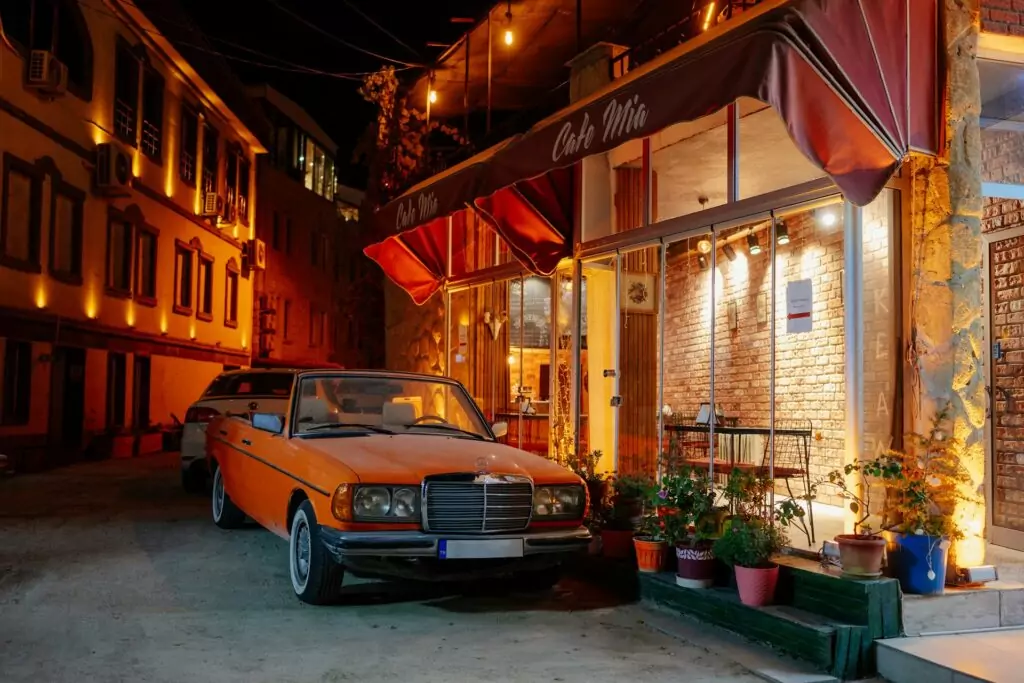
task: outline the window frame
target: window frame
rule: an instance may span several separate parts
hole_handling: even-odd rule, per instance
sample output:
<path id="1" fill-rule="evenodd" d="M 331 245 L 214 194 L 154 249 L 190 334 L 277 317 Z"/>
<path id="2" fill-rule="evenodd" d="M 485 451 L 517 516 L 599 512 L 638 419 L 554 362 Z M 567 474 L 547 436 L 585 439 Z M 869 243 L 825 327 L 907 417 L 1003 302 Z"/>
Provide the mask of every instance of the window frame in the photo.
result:
<path id="1" fill-rule="evenodd" d="M 38 0 L 29 0 L 29 16 L 28 35 L 24 36 L 15 35 L 16 30 L 9 24 L 6 28 L 6 36 L 10 45 L 24 58 L 24 72 L 27 76 L 29 65 L 29 55 L 33 49 L 47 50 L 68 67 L 68 92 L 85 102 L 91 102 L 93 93 L 93 81 L 94 53 L 90 31 L 81 9 L 75 0 L 52 0 L 52 5 L 56 16 L 53 22 L 48 44 L 36 43 L 35 13 Z M 73 25 L 81 42 L 82 53 L 74 55 L 80 60 L 80 81 L 76 76 L 72 61 L 62 46 L 61 35 L 61 28 L 67 28 L 68 24 Z M 63 26 L 60 17 L 65 15 L 68 23 Z"/>
<path id="2" fill-rule="evenodd" d="M 213 277 L 215 258 L 211 255 L 200 250 L 196 253 L 195 270 L 196 280 L 195 284 L 196 288 L 195 308 L 197 321 L 212 322 L 215 294 Z M 209 295 L 209 310 L 204 310 L 207 291 Z M 207 268 L 207 275 L 204 281 L 203 274 L 203 267 Z"/>
<path id="3" fill-rule="evenodd" d="M 159 264 L 159 229 L 144 223 L 138 223 L 134 225 L 135 231 L 134 241 L 135 247 L 135 255 L 133 261 L 134 270 L 133 277 L 133 297 L 136 302 L 147 307 L 156 307 L 157 299 Z M 143 291 L 142 282 L 142 251 L 141 246 L 143 236 L 151 236 L 153 240 L 152 277 L 153 291 L 151 295 Z"/>
<path id="4" fill-rule="evenodd" d="M 225 269 L 225 299 L 224 322 L 225 327 L 236 329 L 238 328 L 240 269 L 233 258 L 227 262 Z"/>
<path id="5" fill-rule="evenodd" d="M 198 185 L 198 178 L 200 169 L 197 168 L 199 145 L 199 130 L 201 123 L 198 109 L 187 102 L 182 102 L 179 115 L 180 127 L 178 145 L 178 178 L 187 186 L 195 189 Z M 188 143 L 190 136 L 192 144 Z M 190 174 L 186 171 L 190 167 Z M 187 121 L 191 127 L 187 126 Z"/>
<path id="6" fill-rule="evenodd" d="M 194 282 L 190 281 L 187 287 L 182 287 L 182 275 L 178 255 L 186 253 L 190 263 L 190 278 L 195 278 L 195 264 L 196 248 L 191 244 L 176 238 L 174 250 L 174 287 L 172 312 L 177 315 L 191 317 L 195 308 L 195 301 L 190 299 L 189 306 L 185 306 L 180 300 L 180 296 L 183 291 L 188 291 L 190 296 L 194 296 L 193 290 Z"/>
<path id="7" fill-rule="evenodd" d="M 239 153 L 237 160 L 237 189 L 236 193 L 237 213 L 238 219 L 243 225 L 247 226 L 250 224 L 249 215 L 251 172 L 252 167 L 248 159 L 243 153 Z"/>
<path id="8" fill-rule="evenodd" d="M 125 214 L 112 208 L 108 213 L 106 235 L 104 292 L 108 295 L 116 298 L 129 299 L 133 297 L 133 291 L 135 264 L 135 229 L 134 222 Z M 113 223 L 123 223 L 126 227 L 126 234 L 124 238 L 127 244 L 127 252 L 125 260 L 128 271 L 126 288 L 117 287 L 114 283 L 113 274 Z"/>
<path id="9" fill-rule="evenodd" d="M 3 400 L 0 409 L 0 425 L 9 426 L 23 426 L 31 423 L 32 403 L 33 346 L 31 341 L 8 338 L 5 345 L 2 370 L 0 374 L 3 390 Z M 11 350 L 16 347 L 22 350 L 27 350 L 27 354 L 20 354 L 13 362 L 10 358 Z M 8 371 L 13 364 L 15 371 L 27 368 L 27 378 L 20 377 L 22 373 L 18 372 L 11 378 Z M 9 401 L 13 393 L 16 401 Z"/>
<path id="10" fill-rule="evenodd" d="M 164 128 L 165 118 L 164 114 L 166 81 L 163 75 L 151 65 L 145 65 L 142 69 L 141 77 L 139 129 L 140 149 L 145 156 L 158 165 L 163 165 Z M 147 105 L 149 101 L 150 86 L 159 85 L 158 108 L 156 115 L 156 121 L 150 121 L 147 116 Z M 147 125 L 155 129 L 155 133 L 149 135 L 156 141 L 149 145 L 147 141 Z"/>
<path id="11" fill-rule="evenodd" d="M 143 64 L 137 53 L 137 48 L 131 45 L 125 38 L 118 36 L 115 43 L 114 58 L 114 75 L 112 93 L 112 125 L 114 137 L 126 144 L 134 148 L 138 147 L 140 128 L 142 89 L 142 80 Z M 134 91 L 131 95 L 135 102 L 123 101 L 125 105 L 131 107 L 131 129 L 123 132 L 118 125 L 118 103 L 119 99 L 118 84 L 118 61 L 122 56 L 134 60 L 134 72 L 135 80 Z"/>
<path id="12" fill-rule="evenodd" d="M 51 278 L 70 285 L 82 285 L 82 273 L 84 219 L 84 207 L 87 193 L 60 178 L 54 177 L 51 180 L 48 273 Z M 58 195 L 70 200 L 73 206 L 71 244 L 71 255 L 72 269 L 68 271 L 59 270 L 55 263 L 57 228 L 57 205 Z"/>
<path id="13" fill-rule="evenodd" d="M 212 193 L 222 196 L 220 190 L 220 172 L 221 168 L 220 157 L 220 137 L 219 132 L 210 122 L 204 122 L 201 146 L 202 156 L 198 177 L 199 187 L 202 194 L 201 200 L 205 202 L 205 194 Z M 207 178 L 208 170 L 210 175 L 208 188 Z M 213 141 L 212 146 L 209 142 L 212 136 Z M 213 159 L 212 165 L 210 161 L 211 155 Z M 207 153 L 213 151 L 212 155 Z"/>
<path id="14" fill-rule="evenodd" d="M 41 250 L 43 177 L 44 173 L 39 167 L 5 151 L 3 156 L 2 179 L 2 189 L 0 189 L 0 266 L 29 273 L 42 273 Z M 27 260 L 8 254 L 7 249 L 10 189 L 10 175 L 13 172 L 26 176 L 30 182 L 30 198 L 28 236 L 29 256 Z"/>

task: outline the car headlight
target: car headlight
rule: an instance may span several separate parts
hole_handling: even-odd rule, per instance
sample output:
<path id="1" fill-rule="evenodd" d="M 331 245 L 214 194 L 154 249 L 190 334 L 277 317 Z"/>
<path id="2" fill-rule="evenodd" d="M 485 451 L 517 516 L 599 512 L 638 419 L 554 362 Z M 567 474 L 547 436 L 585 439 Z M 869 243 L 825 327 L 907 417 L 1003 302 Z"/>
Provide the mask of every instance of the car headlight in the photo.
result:
<path id="1" fill-rule="evenodd" d="M 385 487 L 373 486 L 358 488 L 353 500 L 353 509 L 356 517 L 385 517 L 391 510 L 391 494 L 389 489 Z"/>
<path id="2" fill-rule="evenodd" d="M 395 522 L 415 521 L 419 514 L 419 494 L 417 488 L 405 486 L 372 485 L 357 487 L 352 499 L 353 520 L 358 521 Z"/>
<path id="3" fill-rule="evenodd" d="M 582 486 L 544 486 L 535 488 L 534 497 L 534 517 L 544 519 L 575 519 L 583 517 L 586 503 L 586 496 Z"/>

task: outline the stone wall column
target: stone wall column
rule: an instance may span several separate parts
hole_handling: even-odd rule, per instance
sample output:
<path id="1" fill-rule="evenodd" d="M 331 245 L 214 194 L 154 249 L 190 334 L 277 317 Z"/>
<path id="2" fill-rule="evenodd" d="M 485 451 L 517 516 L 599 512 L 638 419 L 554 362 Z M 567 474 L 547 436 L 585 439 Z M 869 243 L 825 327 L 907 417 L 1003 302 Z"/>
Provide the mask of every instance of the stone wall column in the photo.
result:
<path id="1" fill-rule="evenodd" d="M 937 413 L 948 407 L 949 427 L 959 444 L 960 459 L 973 480 L 961 492 L 974 497 L 981 493 L 981 503 L 960 503 L 952 514 L 967 537 L 954 546 L 955 560 L 965 567 L 984 561 L 984 491 L 987 394 L 984 364 L 985 329 L 982 283 L 981 193 L 980 90 L 976 57 L 979 27 L 978 0 L 945 0 L 941 10 L 946 69 L 944 101 L 945 145 L 938 159 L 915 155 L 911 161 L 911 243 L 909 368 L 908 423 L 917 434 L 928 434 Z"/>

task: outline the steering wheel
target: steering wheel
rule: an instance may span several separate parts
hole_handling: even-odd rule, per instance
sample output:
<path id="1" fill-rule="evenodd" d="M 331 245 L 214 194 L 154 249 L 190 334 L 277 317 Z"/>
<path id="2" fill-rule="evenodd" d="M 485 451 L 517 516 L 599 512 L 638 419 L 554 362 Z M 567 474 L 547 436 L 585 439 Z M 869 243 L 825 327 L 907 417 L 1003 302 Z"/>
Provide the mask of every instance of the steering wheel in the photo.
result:
<path id="1" fill-rule="evenodd" d="M 447 424 L 447 421 L 443 418 L 439 416 L 435 415 L 422 415 L 414 420 L 411 424 L 414 425 L 422 423 L 428 421 L 435 421 L 443 424 Z"/>

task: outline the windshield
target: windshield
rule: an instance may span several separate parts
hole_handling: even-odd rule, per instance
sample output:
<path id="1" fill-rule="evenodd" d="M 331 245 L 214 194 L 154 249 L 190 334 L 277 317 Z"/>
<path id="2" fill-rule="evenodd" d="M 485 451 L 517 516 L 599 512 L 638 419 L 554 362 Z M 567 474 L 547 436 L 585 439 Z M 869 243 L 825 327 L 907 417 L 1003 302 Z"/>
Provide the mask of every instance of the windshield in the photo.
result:
<path id="1" fill-rule="evenodd" d="M 492 438 L 471 399 L 460 385 L 444 381 L 417 378 L 329 375 L 301 378 L 298 396 L 296 434 L 319 434 L 356 431 L 360 429 L 380 432 L 433 434 L 471 438 Z"/>

